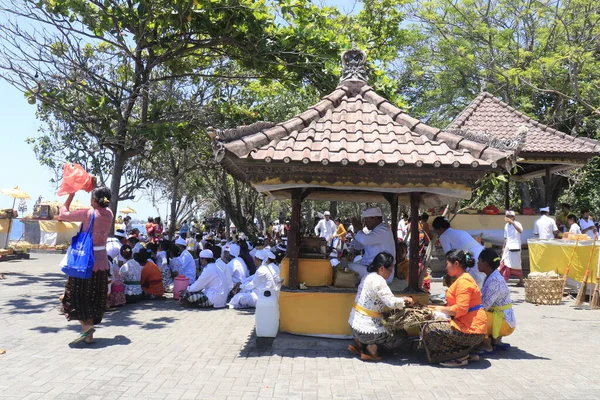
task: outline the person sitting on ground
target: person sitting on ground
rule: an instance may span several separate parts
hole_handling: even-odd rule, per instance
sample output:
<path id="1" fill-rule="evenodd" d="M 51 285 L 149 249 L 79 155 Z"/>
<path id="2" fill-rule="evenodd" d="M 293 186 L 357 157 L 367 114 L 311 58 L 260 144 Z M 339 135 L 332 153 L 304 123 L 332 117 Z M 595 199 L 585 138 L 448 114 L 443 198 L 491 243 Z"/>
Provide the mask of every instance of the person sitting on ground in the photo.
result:
<path id="1" fill-rule="evenodd" d="M 195 262 L 192 256 L 187 249 L 187 245 L 186 240 L 180 237 L 181 238 L 176 239 L 175 244 L 178 248 L 180 252 L 178 259 L 178 274 L 184 276 L 188 278 L 189 282 L 195 282 L 197 274 L 196 266 Z"/>
<path id="2" fill-rule="evenodd" d="M 254 262 L 253 258 L 250 254 L 250 249 L 248 244 L 249 242 L 245 238 L 245 234 L 243 238 L 240 234 L 240 239 L 237 243 L 240 247 L 240 256 L 243 260 L 248 269 L 249 275 L 253 275 L 256 271 L 257 267 Z"/>
<path id="3" fill-rule="evenodd" d="M 240 292 L 234 295 L 229 304 L 230 308 L 255 308 L 259 296 L 266 290 L 277 293 L 280 289 L 279 267 L 274 262 L 276 256 L 269 250 L 263 249 L 256 252 L 255 259 L 255 265 L 258 267 L 256 273 L 246 279 L 240 288 Z"/>
<path id="4" fill-rule="evenodd" d="M 209 250 L 203 250 L 200 254 L 200 263 L 203 269 L 200 277 L 185 290 L 181 292 L 180 302 L 187 306 L 194 306 L 204 308 L 223 308 L 226 304 L 228 293 L 226 287 L 226 277 L 224 272 L 216 266 L 213 253 Z"/>
<path id="5" fill-rule="evenodd" d="M 441 216 L 437 216 L 433 221 L 432 226 L 438 237 L 443 250 L 446 254 L 453 250 L 460 250 L 471 253 L 474 257 L 475 263 L 467 272 L 472 276 L 480 288 L 482 287 L 486 276 L 478 270 L 476 262 L 480 252 L 485 248 L 467 232 L 463 230 L 458 230 L 451 228 L 450 223 L 447 219 Z"/>
<path id="6" fill-rule="evenodd" d="M 392 336 L 383 325 L 383 313 L 385 306 L 391 309 L 402 308 L 413 304 L 412 298 L 406 297 L 395 297 L 386 282 L 390 275 L 394 275 L 394 258 L 391 254 L 383 252 L 376 255 L 367 270 L 368 274 L 359 285 L 353 308 L 350 314 L 348 323 L 350 324 L 354 338 L 354 344 L 350 344 L 348 348 L 351 352 L 360 355 L 362 360 L 376 361 L 382 359 L 379 353 L 380 349 L 391 352 L 399 349 L 406 341 L 407 333 L 395 332 Z"/>
<path id="7" fill-rule="evenodd" d="M 150 250 L 147 250 L 138 252 L 134 257 L 142 267 L 140 282 L 143 293 L 143 298 L 148 299 L 162 299 L 164 294 L 164 289 L 162 281 L 162 275 L 160 270 L 156 264 L 150 259 Z"/>
<path id="8" fill-rule="evenodd" d="M 409 261 L 407 257 L 408 248 L 406 242 L 398 242 L 396 256 L 397 254 L 397 260 L 395 273 L 397 278 L 401 280 L 407 280 L 408 278 Z"/>
<path id="9" fill-rule="evenodd" d="M 478 265 L 481 272 L 485 273 L 487 277 L 482 288 L 482 305 L 486 312 L 487 318 L 487 335 L 480 346 L 481 354 L 490 354 L 495 348 L 502 349 L 508 348 L 510 345 L 502 343 L 501 339 L 513 333 L 516 326 L 516 322 L 512 307 L 509 288 L 498 270 L 500 258 L 493 249 L 484 249 L 479 256 L 479 261 Z"/>
<path id="10" fill-rule="evenodd" d="M 125 287 L 123 283 L 123 280 L 120 274 L 120 267 L 116 259 L 109 259 L 110 268 L 111 282 L 111 287 L 108 304 L 109 308 L 120 306 L 126 304 L 126 299 L 124 291 Z"/>
<path id="11" fill-rule="evenodd" d="M 567 218 L 567 225 L 569 234 L 573 234 L 575 235 L 582 234 L 581 228 L 577 222 L 578 221 L 577 217 L 573 214 L 569 214 Z"/>
<path id="12" fill-rule="evenodd" d="M 224 250 L 225 255 L 224 259 L 229 260 L 227 265 L 234 285 L 233 290 L 233 295 L 237 294 L 237 291 L 240 286 L 249 275 L 248 269 L 243 259 L 239 257 L 240 253 L 240 246 L 236 244 L 232 244 L 224 247 L 223 252 Z"/>
<path id="13" fill-rule="evenodd" d="M 142 294 L 142 290 L 140 282 L 142 268 L 139 264 L 133 257 L 133 253 L 132 249 L 128 244 L 121 247 L 121 256 L 126 260 L 125 264 L 121 267 L 119 272 L 125 286 L 124 291 L 127 303 L 135 303 L 140 301 Z"/>
<path id="14" fill-rule="evenodd" d="M 363 225 L 357 218 L 353 218 L 352 221 L 356 234 L 353 241 L 354 250 L 364 250 L 364 254 L 359 263 L 349 263 L 349 268 L 358 273 L 362 280 L 368 274 L 367 269 L 374 259 L 376 255 L 382 252 L 386 252 L 390 254 L 395 258 L 396 252 L 394 237 L 389 225 L 383 222 L 383 213 L 379 207 L 366 208 L 362 213 L 363 223 L 369 231 L 369 233 L 363 232 Z M 393 272 L 388 278 L 388 284 L 393 281 Z"/>
<path id="15" fill-rule="evenodd" d="M 115 231 L 114 236 L 107 239 L 107 246 L 106 244 L 107 251 L 107 255 L 113 259 L 113 262 L 119 266 L 121 266 L 125 261 L 120 255 L 120 250 L 123 245 L 127 244 L 127 239 L 126 235 L 124 231 L 119 229 Z"/>
<path id="16" fill-rule="evenodd" d="M 453 250 L 446 254 L 446 268 L 448 275 L 457 278 L 446 292 L 447 306 L 428 306 L 434 310 L 445 314 L 452 318 L 448 321 L 436 321 L 425 324 L 422 329 L 422 342 L 430 363 L 437 363 L 446 367 L 455 367 L 467 365 L 469 360 L 474 361 L 479 357 L 469 355 L 473 348 L 480 345 L 484 338 L 487 331 L 487 317 L 482 305 L 481 292 L 476 282 L 469 273 L 465 273 L 468 268 L 472 268 L 475 261 L 471 255 L 461 250 Z"/>

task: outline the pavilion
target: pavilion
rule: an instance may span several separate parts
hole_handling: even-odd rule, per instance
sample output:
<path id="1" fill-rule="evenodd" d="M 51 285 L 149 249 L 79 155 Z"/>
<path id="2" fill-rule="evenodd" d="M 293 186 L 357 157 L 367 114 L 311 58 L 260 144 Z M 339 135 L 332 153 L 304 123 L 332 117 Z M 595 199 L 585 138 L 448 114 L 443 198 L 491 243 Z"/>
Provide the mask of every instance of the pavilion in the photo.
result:
<path id="1" fill-rule="evenodd" d="M 366 54 L 359 50 L 349 50 L 342 55 L 343 71 L 339 86 L 319 102 L 304 112 L 286 121 L 275 124 L 261 122 L 235 129 L 211 133 L 216 160 L 236 178 L 250 184 L 259 192 L 276 199 L 292 198 L 291 230 L 288 239 L 289 275 L 289 290 L 298 289 L 298 270 L 303 267 L 299 255 L 301 202 L 306 199 L 390 203 L 392 211 L 392 231 L 396 232 L 399 201 L 410 203 L 412 220 L 417 221 L 420 205 L 428 206 L 445 204 L 470 197 L 473 184 L 490 172 L 502 173 L 514 163 L 514 152 L 499 149 L 430 126 L 412 117 L 375 92 L 366 82 Z M 418 293 L 418 242 L 413 240 L 410 253 L 409 286 L 413 293 Z M 342 319 L 347 317 L 355 292 L 342 301 L 344 307 Z M 418 224 L 413 224 L 412 237 L 418 237 Z M 285 310 L 282 306 L 281 317 L 283 327 Z M 285 293 L 279 298 L 281 308 Z"/>

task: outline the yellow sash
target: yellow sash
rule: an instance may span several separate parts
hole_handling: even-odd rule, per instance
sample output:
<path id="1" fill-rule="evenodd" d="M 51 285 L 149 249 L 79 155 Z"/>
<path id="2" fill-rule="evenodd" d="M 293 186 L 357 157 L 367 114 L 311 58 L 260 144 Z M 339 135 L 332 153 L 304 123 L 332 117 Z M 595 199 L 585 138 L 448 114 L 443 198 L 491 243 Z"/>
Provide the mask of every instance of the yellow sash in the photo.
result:
<path id="1" fill-rule="evenodd" d="M 500 306 L 490 307 L 489 311 L 493 313 L 492 328 L 492 336 L 494 339 L 498 339 L 503 319 L 505 318 L 503 311 L 512 308 L 512 304 L 510 303 L 506 305 Z"/>
<path id="2" fill-rule="evenodd" d="M 366 316 L 372 317 L 373 318 L 382 318 L 382 314 L 365 308 L 361 306 L 356 303 L 355 302 L 353 308 L 358 312 Z"/>

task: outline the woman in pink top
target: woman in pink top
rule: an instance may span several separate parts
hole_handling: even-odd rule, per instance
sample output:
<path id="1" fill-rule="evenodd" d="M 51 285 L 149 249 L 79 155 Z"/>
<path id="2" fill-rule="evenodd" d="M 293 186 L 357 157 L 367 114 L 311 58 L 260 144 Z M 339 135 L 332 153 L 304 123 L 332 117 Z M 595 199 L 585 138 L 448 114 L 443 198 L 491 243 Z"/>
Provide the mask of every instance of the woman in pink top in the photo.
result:
<path id="1" fill-rule="evenodd" d="M 60 212 L 59 219 L 65 221 L 80 221 L 84 230 L 88 228 L 93 212 L 95 216 L 93 227 L 93 239 L 95 263 L 93 268 L 92 277 L 88 279 L 82 279 L 69 277 L 65 289 L 63 301 L 63 310 L 68 321 L 79 320 L 83 331 L 72 343 L 78 343 L 82 341 L 91 344 L 93 340 L 94 326 L 101 322 L 106 308 L 107 300 L 109 269 L 108 257 L 106 249 L 107 240 L 113 219 L 113 214 L 109 207 L 112 192 L 106 187 L 100 187 L 92 190 L 91 203 L 92 209 L 68 211 L 75 194 L 70 194 Z"/>

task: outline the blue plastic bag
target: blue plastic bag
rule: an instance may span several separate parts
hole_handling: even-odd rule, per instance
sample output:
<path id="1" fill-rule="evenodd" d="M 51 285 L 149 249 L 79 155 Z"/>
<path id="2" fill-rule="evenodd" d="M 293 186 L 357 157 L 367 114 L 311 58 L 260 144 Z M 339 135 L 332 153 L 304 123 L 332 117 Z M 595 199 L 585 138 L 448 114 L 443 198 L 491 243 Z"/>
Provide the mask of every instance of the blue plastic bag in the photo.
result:
<path id="1" fill-rule="evenodd" d="M 77 235 L 72 238 L 71 246 L 67 252 L 67 265 L 61 268 L 64 273 L 70 277 L 76 278 L 87 279 L 91 278 L 92 274 L 93 266 L 95 262 L 92 239 L 93 227 L 95 217 L 95 213 L 94 211 L 88 228 L 85 232 L 82 232 L 83 222 Z"/>

